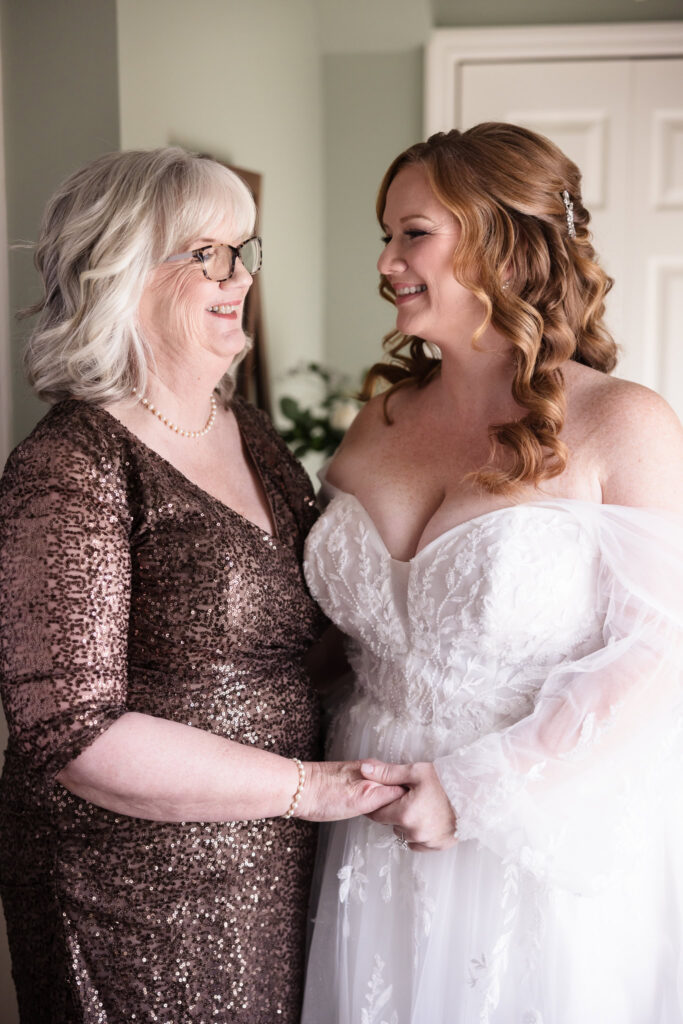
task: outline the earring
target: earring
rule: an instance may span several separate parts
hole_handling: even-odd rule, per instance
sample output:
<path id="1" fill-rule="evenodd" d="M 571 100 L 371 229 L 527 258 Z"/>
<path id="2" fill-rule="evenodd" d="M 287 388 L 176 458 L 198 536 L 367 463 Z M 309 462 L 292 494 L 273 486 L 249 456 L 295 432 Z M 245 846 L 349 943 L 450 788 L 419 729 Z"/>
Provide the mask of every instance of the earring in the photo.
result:
<path id="1" fill-rule="evenodd" d="M 509 283 L 510 282 L 506 281 L 502 283 L 501 289 L 504 291 L 509 289 Z"/>

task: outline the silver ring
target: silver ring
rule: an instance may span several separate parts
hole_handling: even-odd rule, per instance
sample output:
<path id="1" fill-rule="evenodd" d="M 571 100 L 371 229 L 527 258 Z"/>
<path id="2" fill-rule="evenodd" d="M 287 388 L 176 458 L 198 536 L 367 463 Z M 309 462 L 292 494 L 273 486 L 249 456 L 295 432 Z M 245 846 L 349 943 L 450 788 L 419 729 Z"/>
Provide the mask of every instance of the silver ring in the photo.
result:
<path id="1" fill-rule="evenodd" d="M 408 842 L 404 834 L 401 830 L 394 830 L 397 844 L 401 849 L 408 849 Z"/>

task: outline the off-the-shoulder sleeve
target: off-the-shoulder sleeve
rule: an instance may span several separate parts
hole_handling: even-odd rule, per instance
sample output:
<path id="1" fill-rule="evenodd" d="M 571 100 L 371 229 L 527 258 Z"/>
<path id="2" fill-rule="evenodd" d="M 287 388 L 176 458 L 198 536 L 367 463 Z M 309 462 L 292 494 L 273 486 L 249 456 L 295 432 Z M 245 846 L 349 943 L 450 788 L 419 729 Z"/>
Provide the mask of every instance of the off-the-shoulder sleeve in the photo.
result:
<path id="1" fill-rule="evenodd" d="M 0 484 L 0 687 L 10 735 L 10 748 L 50 780 L 125 711 L 127 684 L 127 638 L 130 584 L 129 521 L 125 511 L 127 495 L 114 463 L 105 452 L 60 438 L 25 444 L 11 457 Z"/>
<path id="2" fill-rule="evenodd" d="M 600 551 L 599 606 L 605 609 L 604 646 L 588 656 L 556 666 L 545 678 L 530 716 L 435 761 L 437 771 L 457 815 L 460 839 L 475 839 L 504 858 L 525 866 L 546 881 L 579 892 L 595 892 L 638 856 L 639 846 L 656 821 L 680 822 L 683 761 L 683 526 L 677 518 L 653 511 L 612 506 L 592 506 L 577 502 L 574 512 L 595 539 Z"/>

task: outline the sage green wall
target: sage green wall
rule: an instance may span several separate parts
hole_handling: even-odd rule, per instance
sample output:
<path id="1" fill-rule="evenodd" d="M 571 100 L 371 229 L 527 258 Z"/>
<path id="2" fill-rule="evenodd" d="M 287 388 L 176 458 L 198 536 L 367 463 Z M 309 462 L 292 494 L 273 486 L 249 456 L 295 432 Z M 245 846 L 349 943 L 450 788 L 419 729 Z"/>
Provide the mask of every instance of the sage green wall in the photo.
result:
<path id="1" fill-rule="evenodd" d="M 0 3 L 8 234 L 10 243 L 35 240 L 46 201 L 63 178 L 86 161 L 119 146 L 115 0 L 4 0 Z M 17 443 L 46 411 L 46 406 L 33 396 L 25 384 L 19 363 L 21 342 L 27 327 L 12 321 L 13 407 L 13 436 Z M 10 305 L 12 313 L 25 306 L 40 294 L 31 253 L 25 250 L 10 253 Z"/>
<path id="2" fill-rule="evenodd" d="M 434 27 L 460 27 L 579 23 L 602 23 L 683 19 L 683 0 L 432 0 Z"/>
<path id="3" fill-rule="evenodd" d="M 264 267 L 262 273 L 266 333 L 272 373 L 275 377 L 302 358 L 319 358 L 323 349 L 322 142 L 322 112 L 317 20 L 314 0 L 193 0 L 118 0 L 120 106 L 122 148 L 145 147 L 176 143 L 263 174 L 261 229 L 264 239 Z"/>
<path id="4" fill-rule="evenodd" d="M 380 179 L 396 154 L 422 136 L 422 52 L 417 48 L 403 53 L 331 54 L 324 59 L 325 135 L 326 241 L 325 266 L 325 362 L 358 381 L 360 373 L 381 356 L 381 337 L 391 329 L 395 319 L 393 307 L 378 297 L 376 261 L 381 250 L 381 232 L 375 217 L 375 199 Z"/>
<path id="5" fill-rule="evenodd" d="M 355 385 L 364 369 L 381 356 L 381 338 L 394 324 L 393 308 L 378 297 L 376 262 L 381 248 L 380 231 L 374 215 L 375 198 L 380 179 L 394 155 L 422 136 L 423 48 L 433 27 L 430 0 L 347 0 L 342 4 L 332 0 L 318 0 L 324 107 L 325 271 L 325 362 L 348 375 Z"/>
<path id="6" fill-rule="evenodd" d="M 322 53 L 363 53 L 400 52 L 419 45 L 426 40 L 433 25 L 432 0 L 353 0 L 315 0 L 319 21 L 320 45 Z"/>

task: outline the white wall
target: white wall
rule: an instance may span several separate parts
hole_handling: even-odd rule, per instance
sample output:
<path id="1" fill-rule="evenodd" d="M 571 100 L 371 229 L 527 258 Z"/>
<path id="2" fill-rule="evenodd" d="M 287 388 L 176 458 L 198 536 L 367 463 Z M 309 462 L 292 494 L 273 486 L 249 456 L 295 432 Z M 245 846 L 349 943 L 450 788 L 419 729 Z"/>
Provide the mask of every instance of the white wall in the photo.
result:
<path id="1" fill-rule="evenodd" d="M 130 148 L 179 144 L 263 174 L 260 228 L 264 239 L 264 265 L 262 273 L 266 337 L 273 377 L 303 358 L 318 358 L 322 352 L 322 313 L 323 303 L 321 85 L 315 0 L 251 0 L 247 3 L 215 0 L 118 0 L 119 71 L 121 147 Z"/>

